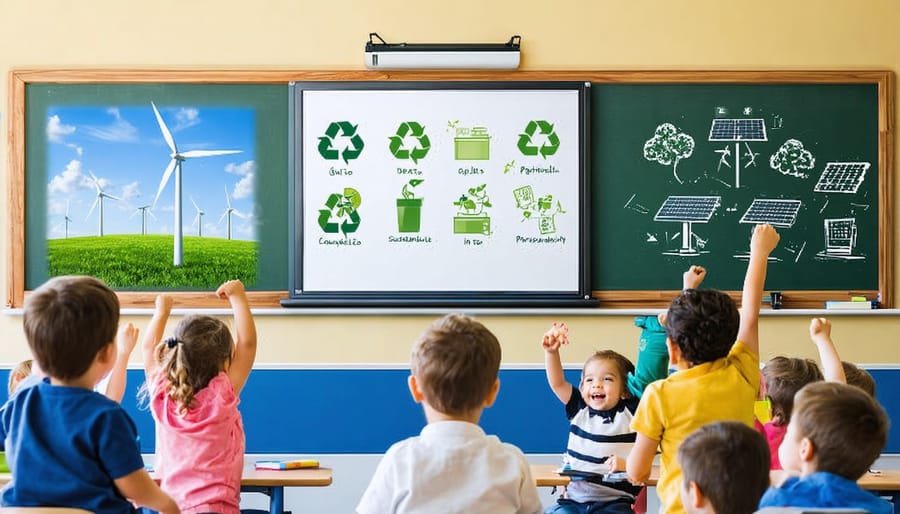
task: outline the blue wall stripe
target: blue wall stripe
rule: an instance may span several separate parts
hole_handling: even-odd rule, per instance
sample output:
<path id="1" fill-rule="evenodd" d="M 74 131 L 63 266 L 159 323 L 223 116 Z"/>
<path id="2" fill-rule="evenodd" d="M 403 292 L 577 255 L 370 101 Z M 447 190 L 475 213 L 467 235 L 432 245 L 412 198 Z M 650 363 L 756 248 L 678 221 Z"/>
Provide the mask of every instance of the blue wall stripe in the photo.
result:
<path id="1" fill-rule="evenodd" d="M 241 408 L 246 432 L 248 453 L 305 454 L 383 453 L 394 442 L 418 433 L 426 422 L 421 407 L 412 401 L 407 388 L 408 371 L 395 369 L 258 369 L 253 371 L 241 397 Z M 540 369 L 505 369 L 500 372 L 501 387 L 496 403 L 484 411 L 481 424 L 485 431 L 519 447 L 526 453 L 564 453 L 569 430 L 563 406 L 547 385 L 544 371 Z M 143 370 L 128 370 L 128 385 L 122 405 L 137 423 L 143 453 L 152 453 L 154 449 L 154 426 L 149 411 L 137 405 L 137 391 L 143 381 Z M 878 399 L 892 418 L 900 419 L 900 369 L 871 369 L 871 373 L 876 380 Z M 895 423 L 891 428 L 885 453 L 900 453 L 900 427 Z M 567 378 L 577 382 L 579 370 L 566 370 Z M 8 370 L 0 370 L 0 380 L 6 380 Z"/>

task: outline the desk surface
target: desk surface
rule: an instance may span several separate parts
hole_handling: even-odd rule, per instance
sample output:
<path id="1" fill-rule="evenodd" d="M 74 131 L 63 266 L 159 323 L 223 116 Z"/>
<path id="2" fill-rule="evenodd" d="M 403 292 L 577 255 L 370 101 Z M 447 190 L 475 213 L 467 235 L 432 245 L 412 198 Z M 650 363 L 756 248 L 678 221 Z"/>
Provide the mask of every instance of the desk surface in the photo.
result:
<path id="1" fill-rule="evenodd" d="M 863 489 L 881 491 L 900 491 L 900 470 L 883 470 L 877 473 L 866 473 L 858 482 Z M 531 470 L 536 483 L 538 487 L 562 486 L 567 485 L 570 481 L 569 477 L 559 475 L 556 471 L 559 465 L 541 464 L 531 465 Z M 659 466 L 654 466 L 651 472 L 651 476 L 647 483 L 648 486 L 655 486 L 657 482 L 659 474 Z"/>
<path id="2" fill-rule="evenodd" d="M 241 486 L 282 487 L 304 487 L 327 486 L 331 484 L 333 479 L 332 469 L 326 468 L 283 470 L 259 470 L 245 468 L 242 475 Z M 0 473 L 0 486 L 8 483 L 12 478 L 11 473 Z"/>

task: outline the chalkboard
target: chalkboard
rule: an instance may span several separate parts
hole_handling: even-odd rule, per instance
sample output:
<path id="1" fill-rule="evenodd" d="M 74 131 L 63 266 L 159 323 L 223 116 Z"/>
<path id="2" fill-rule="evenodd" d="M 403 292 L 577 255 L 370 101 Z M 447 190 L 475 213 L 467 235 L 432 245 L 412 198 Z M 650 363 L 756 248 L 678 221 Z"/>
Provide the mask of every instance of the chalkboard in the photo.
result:
<path id="1" fill-rule="evenodd" d="M 663 306 L 680 286 L 680 274 L 690 264 L 702 264 L 711 270 L 706 285 L 739 293 L 751 226 L 760 220 L 774 223 L 783 237 L 769 267 L 767 289 L 783 291 L 785 307 L 821 307 L 824 300 L 845 298 L 853 293 L 879 298 L 886 308 L 893 305 L 892 161 L 893 157 L 893 73 L 889 71 L 653 71 L 394 72 L 254 70 L 13 70 L 10 75 L 10 139 L 7 304 L 20 307 L 25 293 L 45 276 L 45 264 L 35 257 L 45 251 L 50 212 L 45 195 L 52 177 L 46 169 L 47 107 L 54 102 L 101 103 L 96 95 L 119 95 L 151 114 L 147 94 L 159 99 L 162 117 L 172 123 L 175 107 L 188 104 L 242 106 L 259 113 L 254 150 L 259 166 L 267 159 L 265 178 L 259 173 L 257 205 L 263 208 L 267 219 L 259 225 L 260 271 L 254 306 L 275 306 L 289 295 L 292 245 L 289 225 L 293 193 L 288 183 L 289 84 L 296 81 L 547 82 L 590 82 L 589 196 L 582 205 L 590 230 L 583 252 L 589 257 L 588 287 L 604 307 Z M 122 291 L 125 305 L 152 306 L 153 291 Z M 178 284 L 161 289 L 180 291 L 187 304 L 204 305 L 208 301 Z M 167 159 L 163 138 L 156 134 L 162 156 L 155 182 Z M 185 197 L 185 218 L 195 213 Z M 52 93 L 50 103 L 34 92 Z"/>
<path id="2" fill-rule="evenodd" d="M 877 84 L 602 84 L 593 88 L 593 136 L 594 229 L 593 284 L 595 291 L 677 289 L 680 275 L 690 264 L 701 264 L 711 270 L 706 286 L 739 291 L 743 280 L 750 232 L 755 223 L 768 222 L 777 227 L 782 237 L 769 266 L 767 287 L 784 291 L 835 290 L 881 291 L 879 272 L 880 217 L 883 209 L 879 195 L 879 93 Z M 793 300 L 803 293 L 785 294 Z"/>

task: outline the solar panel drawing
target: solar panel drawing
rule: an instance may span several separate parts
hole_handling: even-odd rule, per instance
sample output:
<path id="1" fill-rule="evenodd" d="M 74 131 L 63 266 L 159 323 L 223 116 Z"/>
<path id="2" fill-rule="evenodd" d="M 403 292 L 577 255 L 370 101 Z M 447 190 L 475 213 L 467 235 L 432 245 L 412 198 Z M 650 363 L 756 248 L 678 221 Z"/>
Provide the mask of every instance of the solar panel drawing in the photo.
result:
<path id="1" fill-rule="evenodd" d="M 856 246 L 857 236 L 856 218 L 833 218 L 835 219 L 824 219 L 824 227 L 825 249 L 816 254 L 817 258 L 822 259 L 833 259 L 856 260 L 866 258 L 862 255 L 853 253 Z"/>
<path id="2" fill-rule="evenodd" d="M 682 246 L 677 252 L 662 252 L 665 254 L 686 256 L 699 255 L 699 250 L 693 246 L 693 242 L 696 237 L 692 232 L 692 223 L 708 223 L 721 203 L 721 196 L 669 196 L 663 203 L 654 217 L 654 221 L 677 222 L 682 223 Z"/>
<path id="3" fill-rule="evenodd" d="M 828 162 L 818 180 L 814 188 L 814 192 L 831 193 L 838 193 L 855 194 L 864 180 L 867 172 L 871 164 L 867 162 Z"/>
<path id="4" fill-rule="evenodd" d="M 740 143 L 750 141 L 768 141 L 765 120 L 761 118 L 717 118 L 712 120 L 708 141 L 713 142 L 719 141 L 735 143 L 734 157 L 735 161 L 735 188 L 740 188 Z M 750 164 L 756 166 L 752 160 Z M 747 149 L 752 154 L 748 145 Z"/>
<path id="5" fill-rule="evenodd" d="M 769 223 L 771 226 L 789 228 L 795 224 L 799 210 L 802 204 L 802 200 L 788 199 L 755 199 L 739 221 L 739 223 L 752 224 Z"/>

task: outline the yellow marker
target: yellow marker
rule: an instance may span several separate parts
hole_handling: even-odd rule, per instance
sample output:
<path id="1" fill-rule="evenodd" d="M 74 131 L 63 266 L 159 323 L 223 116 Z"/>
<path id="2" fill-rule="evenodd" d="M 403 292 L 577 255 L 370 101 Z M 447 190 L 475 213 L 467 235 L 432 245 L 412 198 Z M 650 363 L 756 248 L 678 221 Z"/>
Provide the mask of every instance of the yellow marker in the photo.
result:
<path id="1" fill-rule="evenodd" d="M 851 299 L 851 301 L 856 302 L 863 302 L 868 301 L 866 297 L 862 296 L 852 296 Z"/>

